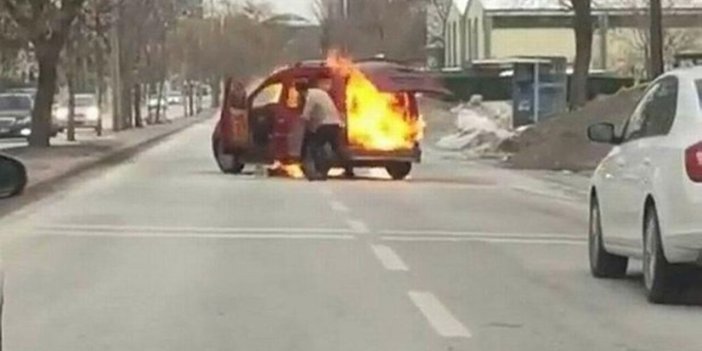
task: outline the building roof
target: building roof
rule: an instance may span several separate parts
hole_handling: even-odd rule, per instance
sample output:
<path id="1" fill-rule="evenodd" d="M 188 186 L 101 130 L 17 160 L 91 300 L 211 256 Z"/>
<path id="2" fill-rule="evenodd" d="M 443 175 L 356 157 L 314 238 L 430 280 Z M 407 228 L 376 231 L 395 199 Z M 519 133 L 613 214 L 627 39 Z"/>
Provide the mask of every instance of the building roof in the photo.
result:
<path id="1" fill-rule="evenodd" d="M 471 0 L 452 0 L 454 5 L 456 6 L 460 14 L 463 15 L 467 10 L 469 4 Z"/>
<path id="2" fill-rule="evenodd" d="M 551 10 L 567 10 L 569 6 L 566 6 L 570 0 L 480 0 L 483 6 L 487 10 L 519 11 L 521 10 L 528 11 Z M 620 9 L 644 8 L 648 6 L 649 0 L 593 0 L 593 10 Z M 683 9 L 688 8 L 698 8 L 702 9 L 702 0 L 663 0 L 663 8 Z M 453 0 L 457 3 L 460 0 Z"/>

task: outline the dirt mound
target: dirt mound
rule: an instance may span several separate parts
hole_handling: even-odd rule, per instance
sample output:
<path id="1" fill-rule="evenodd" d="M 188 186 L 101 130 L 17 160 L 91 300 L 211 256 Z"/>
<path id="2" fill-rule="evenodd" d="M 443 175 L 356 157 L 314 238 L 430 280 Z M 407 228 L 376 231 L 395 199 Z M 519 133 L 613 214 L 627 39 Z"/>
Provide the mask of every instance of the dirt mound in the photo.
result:
<path id="1" fill-rule="evenodd" d="M 576 171 L 594 169 L 598 163 L 611 149 L 609 145 L 591 143 L 587 138 L 586 131 L 589 125 L 600 122 L 610 122 L 620 127 L 631 113 L 643 92 L 644 87 L 638 87 L 624 90 L 614 95 L 595 100 L 580 110 L 566 113 L 530 127 L 511 139 L 507 140 L 500 145 L 500 151 L 513 154 L 508 158 L 508 164 L 516 168 L 530 169 L 571 170 Z"/>

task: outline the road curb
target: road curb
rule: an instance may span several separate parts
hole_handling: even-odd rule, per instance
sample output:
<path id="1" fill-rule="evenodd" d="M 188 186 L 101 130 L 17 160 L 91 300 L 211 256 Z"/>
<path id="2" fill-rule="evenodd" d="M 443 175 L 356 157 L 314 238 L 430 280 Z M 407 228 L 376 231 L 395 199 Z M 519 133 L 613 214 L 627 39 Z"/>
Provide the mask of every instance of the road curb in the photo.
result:
<path id="1" fill-rule="evenodd" d="M 50 177 L 30 185 L 26 188 L 21 196 L 14 198 L 0 201 L 0 218 L 41 199 L 48 194 L 52 193 L 63 188 L 73 179 L 79 176 L 117 164 L 157 144 L 162 141 L 191 127 L 209 120 L 212 116 L 213 110 L 208 110 L 195 117 L 188 117 L 188 122 L 176 128 L 143 140 L 133 145 L 131 145 L 108 152 L 97 159 L 85 162 L 65 172 L 54 177 Z"/>

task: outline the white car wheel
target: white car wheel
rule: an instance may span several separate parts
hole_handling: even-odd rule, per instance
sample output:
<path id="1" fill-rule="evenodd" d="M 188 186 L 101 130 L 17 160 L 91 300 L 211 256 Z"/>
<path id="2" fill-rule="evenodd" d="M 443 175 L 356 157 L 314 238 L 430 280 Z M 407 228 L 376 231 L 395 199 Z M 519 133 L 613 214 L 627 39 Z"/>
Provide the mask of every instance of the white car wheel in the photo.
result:
<path id="1" fill-rule="evenodd" d="M 653 303 L 663 303 L 669 298 L 671 293 L 675 291 L 677 287 L 676 277 L 677 267 L 669 263 L 665 257 L 661 240 L 660 228 L 657 213 L 655 206 L 649 206 L 646 211 L 644 230 L 643 274 L 644 276 L 644 284 L 647 291 L 648 300 Z"/>
<path id="2" fill-rule="evenodd" d="M 608 253 L 604 247 L 603 242 L 603 235 L 601 222 L 599 202 L 595 196 L 592 197 L 590 208 L 590 217 L 588 241 L 590 267 L 592 275 L 599 278 L 619 278 L 625 276 L 629 258 Z"/>

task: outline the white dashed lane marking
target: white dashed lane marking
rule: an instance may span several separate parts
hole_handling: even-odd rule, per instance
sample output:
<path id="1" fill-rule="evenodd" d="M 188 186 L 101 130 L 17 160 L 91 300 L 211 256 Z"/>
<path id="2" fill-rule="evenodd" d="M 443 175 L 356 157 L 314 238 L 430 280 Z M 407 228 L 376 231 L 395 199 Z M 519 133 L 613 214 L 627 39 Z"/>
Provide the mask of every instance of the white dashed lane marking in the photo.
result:
<path id="1" fill-rule="evenodd" d="M 408 293 L 411 300 L 425 317 L 436 332 L 443 337 L 452 337 L 469 338 L 472 336 L 470 332 L 439 300 L 435 295 L 429 292 L 415 291 L 409 291 Z"/>
<path id="2" fill-rule="evenodd" d="M 338 212 L 349 212 L 350 210 L 346 205 L 339 201 L 333 200 L 331 200 L 330 203 L 331 208 L 335 211 Z"/>
<path id="3" fill-rule="evenodd" d="M 386 269 L 392 271 L 408 271 L 409 269 L 402 259 L 396 252 L 389 247 L 384 245 L 372 245 L 371 247 L 375 255 L 384 267 Z"/>

